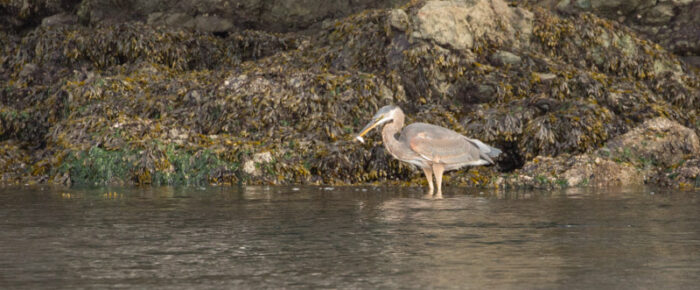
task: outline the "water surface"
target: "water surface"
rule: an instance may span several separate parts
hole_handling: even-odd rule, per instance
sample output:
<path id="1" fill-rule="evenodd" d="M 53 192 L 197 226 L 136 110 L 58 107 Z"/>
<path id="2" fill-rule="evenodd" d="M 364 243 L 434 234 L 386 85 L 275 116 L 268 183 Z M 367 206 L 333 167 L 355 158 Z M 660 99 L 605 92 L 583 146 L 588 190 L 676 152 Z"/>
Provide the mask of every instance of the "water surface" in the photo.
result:
<path id="1" fill-rule="evenodd" d="M 34 187 L 0 189 L 0 288 L 102 288 L 106 287 L 188 289 L 217 288 L 385 288 L 542 289 L 695 289 L 700 283 L 700 205 L 698 192 L 674 192 L 645 188 L 594 190 L 572 189 L 561 191 L 483 191 L 472 189 L 446 188 L 446 199 L 437 201 L 421 199 L 423 188 L 306 187 L 184 188 L 134 188 L 62 189 Z"/>

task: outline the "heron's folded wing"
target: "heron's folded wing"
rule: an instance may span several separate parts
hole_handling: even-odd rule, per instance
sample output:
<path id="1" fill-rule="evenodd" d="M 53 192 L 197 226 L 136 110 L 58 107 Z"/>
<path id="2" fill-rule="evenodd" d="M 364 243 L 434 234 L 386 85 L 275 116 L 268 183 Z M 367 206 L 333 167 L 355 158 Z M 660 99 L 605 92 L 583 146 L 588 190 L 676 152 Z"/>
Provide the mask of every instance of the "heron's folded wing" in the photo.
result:
<path id="1" fill-rule="evenodd" d="M 462 135 L 449 129 L 433 125 L 421 123 L 414 123 L 405 128 L 401 137 L 409 146 L 414 152 L 431 161 L 448 164 L 463 163 L 479 160 L 479 149 Z"/>

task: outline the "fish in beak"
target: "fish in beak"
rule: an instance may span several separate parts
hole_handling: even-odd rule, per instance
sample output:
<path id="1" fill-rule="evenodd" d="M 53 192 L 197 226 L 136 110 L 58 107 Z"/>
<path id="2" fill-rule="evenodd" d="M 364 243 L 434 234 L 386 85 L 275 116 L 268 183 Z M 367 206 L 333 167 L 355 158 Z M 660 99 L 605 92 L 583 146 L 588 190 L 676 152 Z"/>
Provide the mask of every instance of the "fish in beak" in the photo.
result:
<path id="1" fill-rule="evenodd" d="M 372 121 L 367 124 L 360 132 L 355 138 L 357 140 L 361 143 L 364 143 L 364 138 L 362 137 L 374 128 L 392 119 L 384 117 L 384 113 L 380 115 L 375 115 L 375 116 Z"/>

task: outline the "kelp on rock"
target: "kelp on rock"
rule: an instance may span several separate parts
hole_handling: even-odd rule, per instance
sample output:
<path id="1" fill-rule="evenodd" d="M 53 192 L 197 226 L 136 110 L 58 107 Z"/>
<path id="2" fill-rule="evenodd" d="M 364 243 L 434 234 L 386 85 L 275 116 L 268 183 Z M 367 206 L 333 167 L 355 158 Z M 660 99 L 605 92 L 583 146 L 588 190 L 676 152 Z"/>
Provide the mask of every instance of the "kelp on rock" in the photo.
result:
<path id="1" fill-rule="evenodd" d="M 540 8 L 533 8 L 532 34 L 517 45 L 497 37 L 475 38 L 473 48 L 460 49 L 415 36 L 412 24 L 423 2 L 415 1 L 400 10 L 409 18 L 405 31 L 391 25 L 393 10 L 369 10 L 343 19 L 327 22 L 314 32 L 278 34 L 256 31 L 244 31 L 220 36 L 175 29 L 150 27 L 136 22 L 91 27 L 76 25 L 38 28 L 25 35 L 1 31 L 0 82 L 0 137 L 3 183 L 153 184 L 363 184 L 370 183 L 419 184 L 425 182 L 414 168 L 388 157 L 378 136 L 369 136 L 367 144 L 352 142 L 352 137 L 379 107 L 388 104 L 400 105 L 407 114 L 407 122 L 422 121 L 444 126 L 502 148 L 505 152 L 496 166 L 462 170 L 449 176 L 457 185 L 498 186 L 498 180 L 538 157 L 588 153 L 604 146 L 607 141 L 654 117 L 667 117 L 698 132 L 698 76 L 661 48 L 618 24 L 585 13 L 564 19 Z M 503 61 L 503 50 L 518 58 Z M 257 158 L 265 152 L 271 158 Z"/>

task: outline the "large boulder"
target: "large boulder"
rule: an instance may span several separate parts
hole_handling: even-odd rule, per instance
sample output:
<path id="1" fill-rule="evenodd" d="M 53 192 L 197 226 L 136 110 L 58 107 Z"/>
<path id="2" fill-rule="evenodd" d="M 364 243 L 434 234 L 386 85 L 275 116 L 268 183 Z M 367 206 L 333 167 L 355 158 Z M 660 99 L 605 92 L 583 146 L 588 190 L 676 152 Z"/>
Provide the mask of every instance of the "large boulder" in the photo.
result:
<path id="1" fill-rule="evenodd" d="M 518 33 L 526 40 L 532 32 L 532 12 L 519 8 L 511 8 L 503 0 L 480 0 L 478 1 L 429 1 L 417 11 L 413 18 L 414 29 L 412 35 L 413 37 L 432 40 L 439 44 L 457 49 L 471 49 L 474 45 L 475 39 L 486 37 L 503 41 L 513 41 L 514 46 L 520 44 L 520 38 L 514 36 Z"/>
<path id="2" fill-rule="evenodd" d="M 556 187 L 579 186 L 618 186 L 639 185 L 644 183 L 644 177 L 640 170 L 636 168 L 631 164 L 611 161 L 591 154 L 572 155 L 563 155 L 555 157 L 538 156 L 528 163 L 521 169 L 516 171 L 515 178 L 506 180 L 511 185 L 531 187 Z"/>
<path id="3" fill-rule="evenodd" d="M 600 150 L 609 150 L 611 159 L 624 159 L 624 161 L 639 162 L 650 162 L 662 167 L 667 168 L 694 156 L 700 156 L 700 143 L 697 135 L 693 130 L 683 126 L 678 123 L 663 117 L 646 120 L 642 125 L 608 142 L 607 147 Z"/>
<path id="4" fill-rule="evenodd" d="M 700 187 L 700 163 L 697 156 L 700 156 L 700 145 L 697 134 L 692 130 L 666 118 L 661 117 L 648 120 L 632 130 L 609 141 L 606 146 L 599 149 L 594 152 L 572 156 L 567 154 L 556 157 L 539 156 L 524 165 L 522 169 L 516 171 L 515 179 L 503 179 L 509 184 L 528 185 L 537 187 L 558 186 L 616 186 L 639 185 L 646 183 L 661 184 L 684 188 Z"/>

